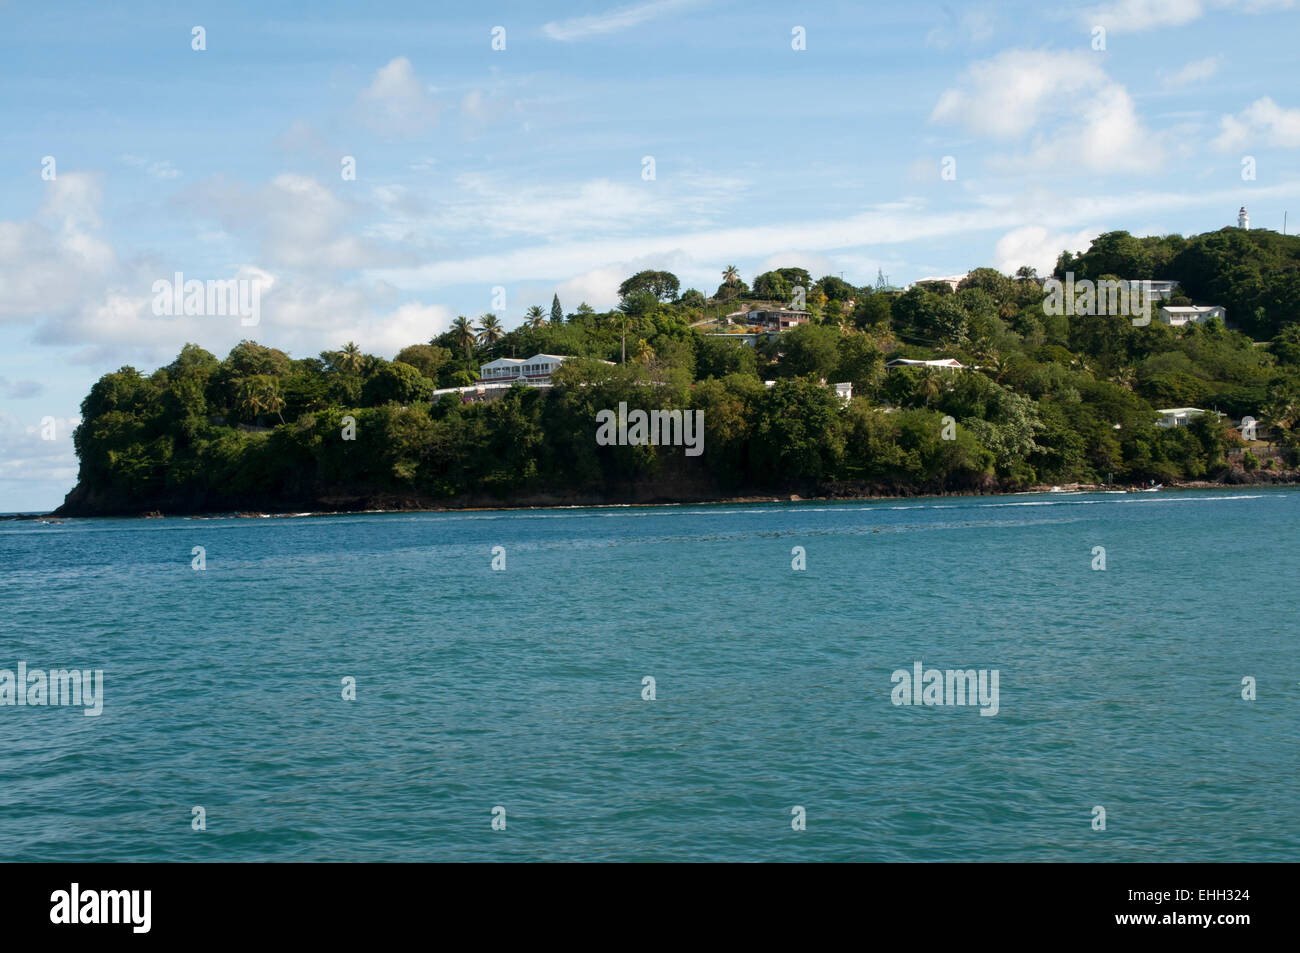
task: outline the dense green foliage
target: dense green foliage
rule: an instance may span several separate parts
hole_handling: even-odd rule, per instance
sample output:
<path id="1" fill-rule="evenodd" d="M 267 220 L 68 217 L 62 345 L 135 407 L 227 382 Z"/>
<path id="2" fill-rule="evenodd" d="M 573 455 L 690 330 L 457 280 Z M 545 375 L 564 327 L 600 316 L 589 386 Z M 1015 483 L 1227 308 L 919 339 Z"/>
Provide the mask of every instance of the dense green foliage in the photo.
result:
<path id="1" fill-rule="evenodd" d="M 1300 236 L 1285 235 L 1269 230 L 1228 228 L 1187 238 L 1178 235 L 1138 238 L 1121 231 L 1102 234 L 1083 255 L 1062 254 L 1055 269 L 1058 278 L 1071 271 L 1078 279 L 1111 276 L 1127 279 L 1158 279 L 1178 281 L 1185 295 L 1194 302 L 1225 306 L 1230 323 L 1262 339 L 1271 338 L 1300 315 Z"/>
<path id="2" fill-rule="evenodd" d="M 1104 235 L 1085 255 L 1061 257 L 1077 276 L 1176 277 L 1189 294 L 1219 287 L 1263 301 L 1261 326 L 1278 328 L 1267 344 L 1213 322 L 1186 328 L 1136 327 L 1125 317 L 1048 316 L 1034 276 L 977 269 L 955 291 L 938 283 L 897 294 L 788 268 L 759 274 L 752 293 L 736 273 L 724 276 L 717 296 L 679 292 L 675 275 L 645 271 L 625 281 L 621 307 L 609 312 L 531 308 L 521 326 L 507 333 L 496 321 L 459 319 L 429 342 L 406 347 L 391 361 L 363 353 L 353 345 L 301 360 L 247 340 L 222 360 L 191 344 L 172 363 L 147 376 L 128 366 L 100 378 L 84 401 L 75 441 L 81 464 L 80 485 L 70 498 L 106 510 L 300 506 L 330 498 L 392 495 L 422 501 L 575 493 L 617 498 L 636 485 L 710 487 L 718 492 L 801 491 L 840 484 L 903 492 L 1018 487 L 1032 484 L 1213 478 L 1227 469 L 1230 448 L 1239 443 L 1227 422 L 1206 414 L 1185 428 L 1158 428 L 1154 407 L 1212 407 L 1236 419 L 1251 414 L 1294 463 L 1300 388 L 1300 330 L 1289 244 L 1234 229 L 1186 240 Z M 703 410 L 704 455 L 687 458 L 679 447 L 599 446 L 594 438 L 598 410 L 628 408 Z M 473 383 L 480 361 L 539 353 L 571 355 L 548 390 L 518 386 L 496 401 L 474 402 L 433 390 Z M 752 348 L 699 322 L 734 310 L 739 299 L 781 305 L 794 287 L 804 287 L 813 321 Z M 973 369 L 897 368 L 885 374 L 886 359 L 953 357 Z M 1220 269 L 1217 256 L 1244 241 L 1266 258 Z M 826 383 L 852 382 L 854 399 L 845 404 Z M 1177 271 L 1179 262 L 1201 261 L 1197 275 Z"/>

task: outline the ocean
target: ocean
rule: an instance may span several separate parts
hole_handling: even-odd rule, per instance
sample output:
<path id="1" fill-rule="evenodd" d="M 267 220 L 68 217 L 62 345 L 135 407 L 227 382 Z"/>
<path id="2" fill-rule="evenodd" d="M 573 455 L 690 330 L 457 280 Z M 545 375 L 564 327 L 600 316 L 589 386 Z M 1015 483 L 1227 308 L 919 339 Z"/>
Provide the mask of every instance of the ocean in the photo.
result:
<path id="1" fill-rule="evenodd" d="M 0 522 L 0 669 L 103 671 L 99 705 L 0 704 L 0 861 L 1300 861 L 1300 657 L 1297 653 L 1300 490 L 1251 490 L 993 497 L 256 518 L 83 519 Z M 938 703 L 899 704 L 903 674 L 977 672 L 997 699 L 961 698 L 941 684 Z"/>

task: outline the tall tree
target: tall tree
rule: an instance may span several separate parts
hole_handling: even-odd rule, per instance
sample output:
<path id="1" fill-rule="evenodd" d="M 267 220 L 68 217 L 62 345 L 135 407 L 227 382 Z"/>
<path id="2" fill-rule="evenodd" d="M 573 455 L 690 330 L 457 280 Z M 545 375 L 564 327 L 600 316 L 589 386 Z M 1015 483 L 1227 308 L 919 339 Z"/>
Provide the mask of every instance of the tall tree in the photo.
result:
<path id="1" fill-rule="evenodd" d="M 563 323 L 564 319 L 564 313 L 562 309 L 558 298 L 558 294 L 554 294 L 550 312 L 550 320 L 553 325 L 559 325 Z"/>
<path id="2" fill-rule="evenodd" d="M 532 305 L 527 310 L 525 314 L 525 321 L 528 327 L 535 329 L 542 327 L 545 323 L 546 319 L 546 313 L 542 307 L 538 305 Z"/>
<path id="3" fill-rule="evenodd" d="M 353 342 L 349 341 L 340 352 L 339 367 L 346 372 L 354 374 L 359 373 L 364 365 L 364 356 L 360 348 Z"/>
<path id="4" fill-rule="evenodd" d="M 734 289 L 739 281 L 739 272 L 736 266 L 732 265 L 728 265 L 722 272 L 724 284 L 733 289 L 732 296 L 734 296 Z"/>
<path id="5" fill-rule="evenodd" d="M 464 348 L 467 359 L 470 354 L 470 350 L 475 341 L 477 336 L 471 321 L 464 316 L 459 316 L 452 322 L 450 330 L 454 341 Z"/>
<path id="6" fill-rule="evenodd" d="M 479 320 L 478 340 L 489 346 L 493 345 L 503 337 L 505 332 L 499 321 L 493 313 L 484 313 Z"/>

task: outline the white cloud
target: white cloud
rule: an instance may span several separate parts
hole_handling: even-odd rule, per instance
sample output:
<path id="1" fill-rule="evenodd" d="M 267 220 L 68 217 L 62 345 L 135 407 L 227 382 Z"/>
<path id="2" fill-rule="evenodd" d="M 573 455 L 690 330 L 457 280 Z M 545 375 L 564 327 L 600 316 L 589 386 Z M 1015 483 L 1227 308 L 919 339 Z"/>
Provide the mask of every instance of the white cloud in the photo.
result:
<path id="1" fill-rule="evenodd" d="M 1051 51 L 1009 50 L 974 64 L 965 73 L 961 84 L 942 93 L 931 115 L 931 121 L 959 121 L 974 132 L 1001 138 L 1021 137 L 1046 118 L 1060 113 L 1066 103 L 1075 99 L 1080 92 L 1104 85 L 1108 80 L 1095 55 L 1081 51 Z"/>
<path id="2" fill-rule="evenodd" d="M 181 173 L 173 167 L 169 160 L 154 161 L 141 157 L 129 154 L 123 154 L 120 159 L 126 164 L 143 171 L 151 177 L 163 180 L 171 180 L 179 177 Z"/>
<path id="3" fill-rule="evenodd" d="M 1189 62 L 1176 71 L 1162 73 L 1162 84 L 1165 89 L 1170 90 L 1179 89 L 1193 83 L 1204 81 L 1217 73 L 1222 61 L 1222 55 L 1216 55 Z"/>
<path id="4" fill-rule="evenodd" d="M 484 173 L 464 173 L 456 178 L 454 197 L 431 208 L 413 191 L 397 185 L 373 191 L 387 219 L 372 230 L 390 241 L 408 242 L 419 235 L 462 236 L 474 243 L 490 238 L 544 237 L 554 240 L 595 233 L 610 235 L 668 227 L 698 227 L 710 224 L 736 203 L 747 187 L 745 180 L 681 172 L 670 182 L 640 180 L 638 166 L 633 166 L 626 182 L 605 178 L 532 186 Z"/>
<path id="5" fill-rule="evenodd" d="M 1101 88 L 1083 107 L 1078 120 L 1041 136 L 1024 162 L 1028 166 L 1044 170 L 1075 166 L 1094 172 L 1148 172 L 1157 169 L 1163 161 L 1163 149 L 1142 125 L 1130 96 L 1120 84 L 1111 84 Z"/>
<path id="6" fill-rule="evenodd" d="M 1204 7 L 1200 0 L 1117 0 L 1119 1 L 1090 9 L 1082 16 L 1086 24 L 1103 26 L 1112 33 L 1138 32 L 1156 28 L 1180 26 L 1198 19 L 1204 13 Z"/>
<path id="7" fill-rule="evenodd" d="M 574 311 L 579 303 L 585 302 L 598 311 L 612 308 L 619 303 L 618 287 L 628 277 L 636 272 L 628 269 L 627 265 L 621 263 L 614 265 L 601 267 L 587 271 L 559 284 L 556 292 L 562 301 L 572 301 L 572 305 L 566 305 L 567 310 Z"/>
<path id="8" fill-rule="evenodd" d="M 43 203 L 33 218 L 23 221 L 0 221 L 0 289 L 0 323 L 34 317 L 64 314 L 78 307 L 83 300 L 104 282 L 118 264 L 113 247 L 100 236 L 100 185 L 97 177 L 82 173 L 62 173 L 54 180 L 42 184 L 46 192 Z"/>
<path id="9" fill-rule="evenodd" d="M 1028 265 L 1036 269 L 1040 275 L 1050 274 L 1061 251 L 1077 252 L 1087 249 L 1100 230 L 1094 229 L 1072 232 L 1052 232 L 1039 224 L 1013 229 L 996 242 L 994 255 L 996 268 L 1003 273 L 1012 274 L 1021 266 Z"/>
<path id="10" fill-rule="evenodd" d="M 1253 144 L 1284 148 L 1300 148 L 1300 108 L 1287 109 L 1280 106 L 1267 96 L 1257 100 L 1236 115 L 1224 115 L 1220 121 L 1221 133 L 1213 142 L 1218 149 L 1231 150 Z"/>
<path id="11" fill-rule="evenodd" d="M 190 213 L 214 216 L 229 235 L 261 239 L 259 259 L 272 267 L 321 271 L 348 270 L 397 263 L 405 256 L 401 249 L 386 249 L 351 230 L 362 211 L 331 188 L 310 176 L 285 173 L 253 189 L 218 176 L 198 183 L 177 199 Z"/>
<path id="12" fill-rule="evenodd" d="M 616 8 L 594 14 L 546 23 L 542 28 L 544 34 L 553 39 L 567 42 L 621 31 L 691 5 L 694 0 L 653 0 L 649 2 Z"/>
<path id="13" fill-rule="evenodd" d="M 77 463 L 71 434 L 80 422 L 79 418 L 59 417 L 52 415 L 25 415 L 23 419 L 0 411 L 0 481 L 17 481 L 35 483 L 51 482 L 66 487 L 74 483 L 77 472 Z M 53 416 L 54 439 L 48 440 L 43 437 L 45 428 L 41 421 L 44 416 Z M 6 489 L 5 498 L 10 497 L 10 491 Z"/>
<path id="14" fill-rule="evenodd" d="M 1144 128 L 1126 88 L 1109 78 L 1093 53 L 1083 51 L 1010 50 L 970 66 L 959 85 L 943 92 L 930 117 L 934 121 L 960 122 L 974 132 L 1006 140 L 1022 138 L 1032 131 L 1036 133 L 1029 154 L 1017 157 L 995 157 L 991 164 L 1020 170 L 1078 168 L 1093 172 L 1141 172 L 1158 168 L 1164 158 L 1152 135 Z"/>
<path id="15" fill-rule="evenodd" d="M 1180 0 L 1115 0 L 1117 1 L 1088 9 L 1079 20 L 1087 27 L 1100 25 L 1112 33 L 1132 33 L 1155 29 L 1180 27 L 1198 19 L 1210 9 L 1235 10 L 1250 14 L 1290 9 L 1296 4 L 1294 0 Z"/>
<path id="16" fill-rule="evenodd" d="M 716 273 L 727 263 L 759 262 L 775 248 L 798 248 L 804 253 L 840 254 L 868 248 L 886 248 L 916 241 L 952 240 L 956 236 L 1017 229 L 1032 223 L 1058 233 L 1077 228 L 1080 222 L 1127 222 L 1140 215 L 1204 207 L 1236 207 L 1241 203 L 1239 189 L 1226 189 L 1217 193 L 1178 191 L 1119 192 L 1101 189 L 985 197 L 969 208 L 933 212 L 920 202 L 891 203 L 837 219 L 821 219 L 652 235 L 638 234 L 595 239 L 537 242 L 531 246 L 458 257 L 438 257 L 417 268 L 378 270 L 372 274 L 403 288 L 417 290 L 453 285 L 569 280 L 576 275 L 593 284 L 603 268 L 615 269 L 621 279 L 637 270 L 636 262 L 673 262 L 669 268 L 681 276 Z M 1300 182 L 1292 181 L 1255 189 L 1257 200 L 1300 197 Z M 699 286 L 710 292 L 716 283 Z"/>
<path id="17" fill-rule="evenodd" d="M 419 80 L 409 59 L 398 56 L 376 72 L 371 83 L 357 98 L 361 122 L 376 132 L 396 138 L 415 137 L 428 132 L 437 125 L 440 107 L 427 86 Z"/>

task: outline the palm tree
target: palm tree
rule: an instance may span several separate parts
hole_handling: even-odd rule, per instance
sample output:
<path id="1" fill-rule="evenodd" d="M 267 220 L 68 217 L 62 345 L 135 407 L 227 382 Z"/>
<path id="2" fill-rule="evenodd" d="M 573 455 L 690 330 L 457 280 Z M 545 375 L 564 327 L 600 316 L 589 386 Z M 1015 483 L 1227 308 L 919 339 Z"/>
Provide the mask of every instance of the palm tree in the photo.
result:
<path id="1" fill-rule="evenodd" d="M 734 295 L 734 287 L 739 280 L 739 272 L 735 265 L 728 265 L 722 272 L 724 283 L 733 289 L 733 297 Z"/>
<path id="2" fill-rule="evenodd" d="M 360 348 L 353 342 L 349 341 L 339 353 L 339 368 L 345 372 L 355 374 L 361 372 L 364 362 L 364 356 Z"/>
<path id="3" fill-rule="evenodd" d="M 528 326 L 533 329 L 540 329 L 546 322 L 546 312 L 541 306 L 533 305 L 528 308 L 525 314 L 525 320 Z"/>
<path id="4" fill-rule="evenodd" d="M 1110 382 L 1128 391 L 1132 391 L 1137 383 L 1137 374 L 1135 368 L 1125 365 L 1116 369 L 1115 373 L 1111 375 Z"/>
<path id="5" fill-rule="evenodd" d="M 257 422 L 263 413 L 275 413 L 283 425 L 282 411 L 286 403 L 279 393 L 277 381 L 268 375 L 254 375 L 238 379 L 236 405 L 241 414 Z"/>
<path id="6" fill-rule="evenodd" d="M 470 350 L 476 339 L 476 333 L 469 318 L 458 316 L 451 324 L 450 331 L 455 341 L 464 348 L 467 358 L 470 354 Z"/>
<path id="7" fill-rule="evenodd" d="M 988 357 L 987 364 L 987 368 L 993 372 L 995 382 L 1001 383 L 1009 372 L 1011 367 L 1009 358 L 998 352 L 994 352 Z"/>
<path id="8" fill-rule="evenodd" d="M 916 393 L 925 398 L 924 403 L 928 408 L 931 401 L 939 396 L 943 389 L 943 383 L 939 376 L 940 372 L 931 367 L 927 367 L 923 370 L 917 383 Z"/>
<path id="9" fill-rule="evenodd" d="M 263 402 L 267 412 L 276 414 L 279 419 L 281 424 L 285 423 L 282 412 L 285 406 L 285 401 L 279 392 L 277 382 L 272 378 L 263 399 Z"/>
<path id="10" fill-rule="evenodd" d="M 493 345 L 503 337 L 505 332 L 495 315 L 491 313 L 484 313 L 479 320 L 480 329 L 477 336 L 479 341 L 489 346 Z"/>
<path id="11" fill-rule="evenodd" d="M 1265 408 L 1263 416 L 1274 427 L 1282 431 L 1289 432 L 1293 430 L 1300 418 L 1300 408 L 1295 400 L 1278 393 L 1274 395 L 1268 406 Z"/>
<path id="12" fill-rule="evenodd" d="M 655 358 L 655 351 L 644 338 L 638 340 L 637 351 L 637 360 L 641 363 L 648 363 Z"/>

